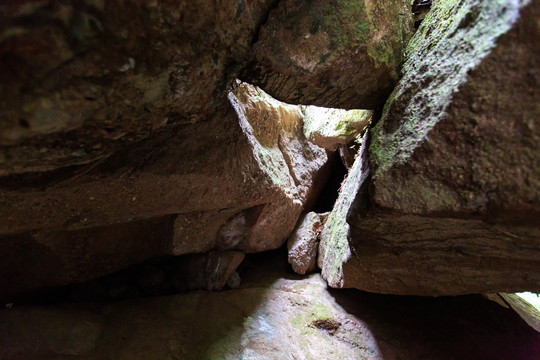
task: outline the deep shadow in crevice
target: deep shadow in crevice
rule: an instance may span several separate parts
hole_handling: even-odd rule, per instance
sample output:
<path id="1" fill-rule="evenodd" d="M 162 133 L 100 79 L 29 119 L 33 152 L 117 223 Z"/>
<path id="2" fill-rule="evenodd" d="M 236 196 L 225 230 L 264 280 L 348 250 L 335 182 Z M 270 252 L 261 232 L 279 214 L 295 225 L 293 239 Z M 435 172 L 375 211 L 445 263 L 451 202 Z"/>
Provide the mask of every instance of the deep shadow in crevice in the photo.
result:
<path id="1" fill-rule="evenodd" d="M 206 261 L 206 254 L 190 254 L 178 256 L 167 255 L 154 258 L 102 277 L 90 281 L 63 286 L 46 288 L 18 296 L 11 301 L 16 305 L 49 305 L 67 303 L 115 301 L 129 299 L 150 297 L 172 295 L 205 288 L 206 280 L 204 272 Z"/>
<path id="2" fill-rule="evenodd" d="M 332 167 L 327 181 L 321 191 L 312 211 L 319 213 L 327 212 L 332 210 L 334 204 L 338 197 L 342 182 L 343 182 L 348 172 L 341 159 L 338 154 L 333 161 Z"/>

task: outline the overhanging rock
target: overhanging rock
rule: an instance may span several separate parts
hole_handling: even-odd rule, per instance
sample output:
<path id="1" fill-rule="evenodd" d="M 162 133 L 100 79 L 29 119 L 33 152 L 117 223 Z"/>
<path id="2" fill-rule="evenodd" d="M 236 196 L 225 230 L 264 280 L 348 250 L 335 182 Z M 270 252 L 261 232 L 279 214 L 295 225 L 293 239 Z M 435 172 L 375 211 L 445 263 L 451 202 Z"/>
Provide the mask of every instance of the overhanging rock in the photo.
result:
<path id="1" fill-rule="evenodd" d="M 344 210 L 336 206 L 322 234 L 323 275 L 331 286 L 350 287 L 381 293 L 426 295 L 452 295 L 469 293 L 531 291 L 540 290 L 540 229 L 538 222 L 540 211 L 540 129 L 538 125 L 540 68 L 540 30 L 537 25 L 540 1 L 440 1 L 436 2 L 407 48 L 403 76 L 386 105 L 382 118 L 373 130 L 369 150 L 371 179 L 364 184 L 369 191 L 361 192 L 362 184 L 358 182 L 367 165 L 355 164 L 338 201 L 342 203 L 344 195 L 363 200 L 350 202 Z M 335 220 L 344 225 L 331 232 Z"/>
<path id="2" fill-rule="evenodd" d="M 244 84 L 229 95 L 232 105 L 209 120 L 185 126 L 176 133 L 166 132 L 139 143 L 96 166 L 73 170 L 61 175 L 46 173 L 36 174 L 32 184 L 4 182 L 0 190 L 0 237 L 0 294 L 6 296 L 45 286 L 56 286 L 93 279 L 155 256 L 236 250 L 243 253 L 258 252 L 277 248 L 282 245 L 294 227 L 304 207 L 317 193 L 324 180 L 327 151 L 308 142 L 302 131 L 302 114 L 298 106 L 283 105 L 254 87 Z M 226 274 L 230 275 L 235 270 L 228 268 Z M 222 258 L 215 262 L 229 260 Z"/>
<path id="3" fill-rule="evenodd" d="M 376 109 L 382 105 L 398 79 L 403 50 L 412 32 L 412 14 L 409 0 L 352 1 L 346 0 L 329 1 L 325 0 L 304 1 L 300 0 L 282 0 L 270 14 L 268 20 L 262 27 L 254 47 L 255 61 L 241 74 L 241 78 L 259 86 L 276 98 L 289 103 L 317 105 L 327 107 L 355 109 Z"/>

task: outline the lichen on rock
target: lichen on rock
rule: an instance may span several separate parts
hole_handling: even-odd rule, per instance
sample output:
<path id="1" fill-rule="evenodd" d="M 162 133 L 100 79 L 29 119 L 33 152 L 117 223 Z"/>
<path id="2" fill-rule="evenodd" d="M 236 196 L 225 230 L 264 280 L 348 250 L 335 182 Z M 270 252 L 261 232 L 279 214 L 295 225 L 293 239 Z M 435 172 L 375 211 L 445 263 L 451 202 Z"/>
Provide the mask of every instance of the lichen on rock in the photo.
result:
<path id="1" fill-rule="evenodd" d="M 336 220 L 333 216 L 345 201 L 343 194 L 348 188 L 348 180 L 325 227 L 320 251 L 324 276 L 331 286 L 354 287 L 367 291 L 409 295 L 451 295 L 488 292 L 538 291 L 540 272 L 538 258 L 540 235 L 537 219 L 540 213 L 540 128 L 536 125 L 539 111 L 538 100 L 540 29 L 537 25 L 540 1 L 438 0 L 434 5 L 407 46 L 402 77 L 385 105 L 381 118 L 373 129 L 369 151 L 371 175 L 367 195 L 358 182 L 351 196 L 359 197 L 362 201 L 348 205 Z M 336 221 L 341 225 L 332 233 L 329 226 Z M 349 177 L 357 172 L 354 164 Z"/>
<path id="2" fill-rule="evenodd" d="M 324 108 L 313 106 L 304 106 L 302 108 L 304 115 L 304 134 L 310 141 L 319 146 L 331 151 L 335 151 L 338 145 L 347 145 L 361 134 L 365 130 L 370 123 L 374 112 L 367 110 L 349 110 L 329 108 Z"/>

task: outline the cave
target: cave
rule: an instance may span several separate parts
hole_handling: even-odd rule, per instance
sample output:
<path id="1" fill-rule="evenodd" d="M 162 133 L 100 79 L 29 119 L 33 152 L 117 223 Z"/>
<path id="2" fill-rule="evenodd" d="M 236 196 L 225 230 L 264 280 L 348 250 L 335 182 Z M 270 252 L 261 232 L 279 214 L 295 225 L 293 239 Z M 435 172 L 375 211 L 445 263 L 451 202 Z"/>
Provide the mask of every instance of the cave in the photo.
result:
<path id="1" fill-rule="evenodd" d="M 306 0 L 216 1 L 110 0 L 58 1 L 25 0 L 0 2 L 0 359 L 502 359 L 540 359 L 540 91 L 540 0 L 381 0 Z"/>

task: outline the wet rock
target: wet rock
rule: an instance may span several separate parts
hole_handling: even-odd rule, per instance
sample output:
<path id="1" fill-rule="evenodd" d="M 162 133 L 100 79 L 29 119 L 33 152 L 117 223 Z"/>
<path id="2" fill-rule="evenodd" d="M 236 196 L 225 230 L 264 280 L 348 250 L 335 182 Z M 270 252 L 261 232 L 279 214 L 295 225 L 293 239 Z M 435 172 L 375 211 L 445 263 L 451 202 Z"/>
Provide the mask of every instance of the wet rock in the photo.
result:
<path id="1" fill-rule="evenodd" d="M 344 0 L 332 1 L 318 0 L 307 2 L 299 0 L 280 1 L 276 9 L 272 10 L 267 21 L 262 27 L 254 47 L 256 62 L 241 74 L 241 78 L 261 87 L 275 98 L 289 103 L 314 105 L 338 108 L 375 109 L 383 104 L 398 78 L 403 49 L 412 32 L 412 14 L 409 0 L 351 1 Z"/>
<path id="2" fill-rule="evenodd" d="M 370 123 L 373 115 L 372 111 L 362 110 L 350 110 L 323 108 L 312 106 L 308 106 L 304 108 L 304 134 L 310 141 L 319 146 L 331 151 L 335 151 L 340 145 L 345 146 L 351 142 L 365 130 Z"/>
<path id="3" fill-rule="evenodd" d="M 363 290 L 384 293 L 426 295 L 451 295 L 468 293 L 529 291 L 540 290 L 540 230 L 537 219 L 540 212 L 540 133 L 537 124 L 539 89 L 533 84 L 538 83 L 540 47 L 539 29 L 536 25 L 540 2 L 441 1 L 436 2 L 408 46 L 401 79 L 386 105 L 382 118 L 373 130 L 369 153 L 370 161 L 357 159 L 340 198 L 322 233 L 321 255 L 324 276 L 331 286 L 355 287 Z M 370 171 L 371 179 L 364 177 Z"/>
<path id="4" fill-rule="evenodd" d="M 293 270 L 297 273 L 301 275 L 314 271 L 317 263 L 317 252 L 319 244 L 319 240 L 318 237 L 323 225 L 321 218 L 316 212 L 310 212 L 302 217 L 299 221 L 297 227 L 291 235 L 288 241 L 288 261 L 292 266 Z"/>

